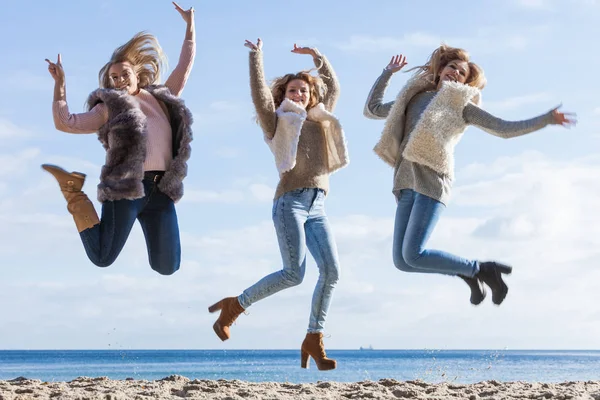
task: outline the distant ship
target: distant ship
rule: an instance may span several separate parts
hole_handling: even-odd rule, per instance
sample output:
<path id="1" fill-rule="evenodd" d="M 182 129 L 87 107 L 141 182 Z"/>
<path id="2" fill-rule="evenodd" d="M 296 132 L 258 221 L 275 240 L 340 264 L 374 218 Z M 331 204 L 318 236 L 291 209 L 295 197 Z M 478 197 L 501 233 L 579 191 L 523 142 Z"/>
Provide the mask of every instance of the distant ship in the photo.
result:
<path id="1" fill-rule="evenodd" d="M 362 346 L 358 349 L 361 351 L 366 351 L 373 350 L 373 349 L 372 345 L 367 346 L 369 347 L 362 347 Z"/>

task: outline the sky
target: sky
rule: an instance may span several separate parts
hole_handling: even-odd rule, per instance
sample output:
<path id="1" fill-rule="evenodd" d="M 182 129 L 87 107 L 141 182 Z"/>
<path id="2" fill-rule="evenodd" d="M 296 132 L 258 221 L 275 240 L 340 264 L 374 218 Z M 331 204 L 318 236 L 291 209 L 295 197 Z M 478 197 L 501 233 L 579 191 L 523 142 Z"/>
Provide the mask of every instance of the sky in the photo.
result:
<path id="1" fill-rule="evenodd" d="M 197 54 L 194 67 L 182 97 L 194 115 L 194 140 L 184 198 L 177 205 L 182 244 L 182 268 L 172 276 L 161 276 L 149 268 L 142 231 L 136 224 L 120 257 L 108 268 L 97 268 L 88 260 L 56 182 L 39 165 L 51 162 L 89 175 L 84 189 L 95 202 L 97 182 L 105 154 L 95 135 L 72 135 L 55 130 L 51 113 L 53 83 L 44 60 L 61 53 L 67 81 L 67 97 L 72 112 L 82 112 L 87 95 L 97 87 L 97 74 L 115 48 L 143 29 L 156 35 L 174 68 L 184 39 L 185 24 L 169 1 L 117 0 L 43 2 L 41 0 L 4 3 L 0 17 L 0 81 L 5 93 L 0 102 L 0 349 L 298 349 L 305 335 L 317 269 L 310 255 L 304 283 L 253 305 L 234 324 L 230 341 L 221 342 L 211 329 L 217 315 L 208 313 L 207 307 L 223 297 L 236 296 L 265 275 L 282 267 L 271 216 L 272 198 L 278 178 L 272 156 L 255 121 L 249 90 L 247 39 L 263 38 L 266 76 L 272 78 L 313 66 L 309 56 L 290 53 L 294 44 L 316 47 L 329 58 L 340 80 L 341 94 L 335 113 L 346 131 L 351 165 L 332 175 L 326 207 L 338 245 L 342 272 L 327 320 L 325 341 L 327 349 L 353 349 L 370 345 L 377 349 L 600 349 L 600 212 L 600 114 L 597 40 L 600 35 L 600 0 L 459 0 L 448 2 L 323 0 L 298 7 L 272 0 L 236 1 L 181 0 L 180 6 L 196 8 Z M 477 308 L 469 303 L 469 289 L 459 278 L 405 273 L 393 267 L 392 240 L 395 200 L 392 194 L 392 170 L 371 151 L 382 131 L 383 121 L 368 120 L 361 115 L 366 95 L 393 54 L 404 53 L 410 66 L 420 65 L 441 42 L 467 49 L 489 78 L 481 106 L 498 117 L 513 121 L 537 116 L 562 103 L 565 111 L 577 112 L 579 124 L 570 130 L 555 125 L 517 139 L 502 140 L 471 126 L 456 149 L 456 178 L 453 195 L 430 241 L 430 247 L 479 260 L 499 260 L 514 266 L 514 273 L 506 279 L 510 292 L 500 308 L 491 304 L 491 296 Z M 410 74 L 395 73 L 385 100 L 394 98 Z"/>

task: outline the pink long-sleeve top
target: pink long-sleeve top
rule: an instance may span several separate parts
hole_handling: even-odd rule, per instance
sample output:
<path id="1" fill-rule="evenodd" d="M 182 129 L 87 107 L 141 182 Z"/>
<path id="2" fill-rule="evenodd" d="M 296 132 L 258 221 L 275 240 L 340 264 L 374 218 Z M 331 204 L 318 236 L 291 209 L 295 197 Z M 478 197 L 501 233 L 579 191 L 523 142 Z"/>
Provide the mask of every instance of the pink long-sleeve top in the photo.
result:
<path id="1" fill-rule="evenodd" d="M 144 171 L 163 171 L 167 170 L 172 159 L 172 129 L 168 119 L 157 100 L 146 90 L 140 88 L 139 93 L 135 96 L 139 103 L 141 110 L 147 118 L 147 153 L 144 165 Z M 67 101 L 62 100 L 53 102 L 52 108 L 55 127 L 61 131 L 76 134 L 97 132 L 108 120 L 108 111 L 104 103 L 99 103 L 89 111 L 84 113 L 70 114 Z M 195 40 L 184 40 L 178 63 L 166 81 L 165 86 L 169 88 L 172 94 L 179 97 L 184 88 L 192 68 L 195 56 Z"/>

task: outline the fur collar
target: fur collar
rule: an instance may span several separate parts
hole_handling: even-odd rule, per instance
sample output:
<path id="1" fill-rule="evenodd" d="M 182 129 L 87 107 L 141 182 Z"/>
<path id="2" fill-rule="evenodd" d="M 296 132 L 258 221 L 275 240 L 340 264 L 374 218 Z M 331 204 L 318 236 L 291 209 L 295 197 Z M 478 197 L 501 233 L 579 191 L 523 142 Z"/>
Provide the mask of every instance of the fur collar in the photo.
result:
<path id="1" fill-rule="evenodd" d="M 331 173 L 347 165 L 349 161 L 344 131 L 339 121 L 333 114 L 326 110 L 322 102 L 308 111 L 288 99 L 284 99 L 276 112 L 278 118 L 276 132 L 272 139 L 264 137 L 274 156 L 277 168 L 280 174 L 293 169 L 296 163 L 298 143 L 305 119 L 321 123 L 326 136 L 329 172 Z"/>

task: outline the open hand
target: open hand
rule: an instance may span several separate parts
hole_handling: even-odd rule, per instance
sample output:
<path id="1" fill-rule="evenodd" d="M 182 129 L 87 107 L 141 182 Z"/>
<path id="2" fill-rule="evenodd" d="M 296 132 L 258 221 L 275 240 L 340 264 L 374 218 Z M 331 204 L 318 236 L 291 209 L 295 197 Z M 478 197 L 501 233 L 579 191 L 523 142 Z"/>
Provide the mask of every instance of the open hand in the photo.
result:
<path id="1" fill-rule="evenodd" d="M 175 2 L 172 2 L 175 7 L 175 8 L 180 14 L 186 23 L 189 24 L 194 20 L 194 15 L 195 11 L 193 7 L 191 7 L 187 10 L 185 10 L 181 7 Z"/>
<path id="2" fill-rule="evenodd" d="M 314 57 L 316 55 L 316 51 L 314 48 L 306 47 L 299 47 L 295 44 L 294 43 L 294 48 L 290 51 L 297 54 L 306 54 L 310 55 Z"/>
<path id="3" fill-rule="evenodd" d="M 565 127 L 570 127 L 576 125 L 577 122 L 575 113 L 567 112 L 564 113 L 559 111 L 558 112 L 558 107 L 551 111 L 553 112 L 552 113 L 555 124 L 559 124 Z"/>
<path id="4" fill-rule="evenodd" d="M 393 73 L 400 71 L 406 64 L 407 66 L 406 57 L 401 54 L 392 57 L 389 63 L 385 68 L 385 70 L 390 71 Z"/>
<path id="5" fill-rule="evenodd" d="M 258 37 L 256 44 L 248 40 L 245 40 L 245 42 L 244 46 L 249 48 L 254 51 L 257 51 L 262 49 L 262 40 L 259 38 Z"/>
<path id="6" fill-rule="evenodd" d="M 65 79 L 65 76 L 61 60 L 61 54 L 59 53 L 57 57 L 57 62 L 55 63 L 51 62 L 48 58 L 44 60 L 48 63 L 48 70 L 55 81 L 56 82 L 60 83 L 64 83 Z"/>

